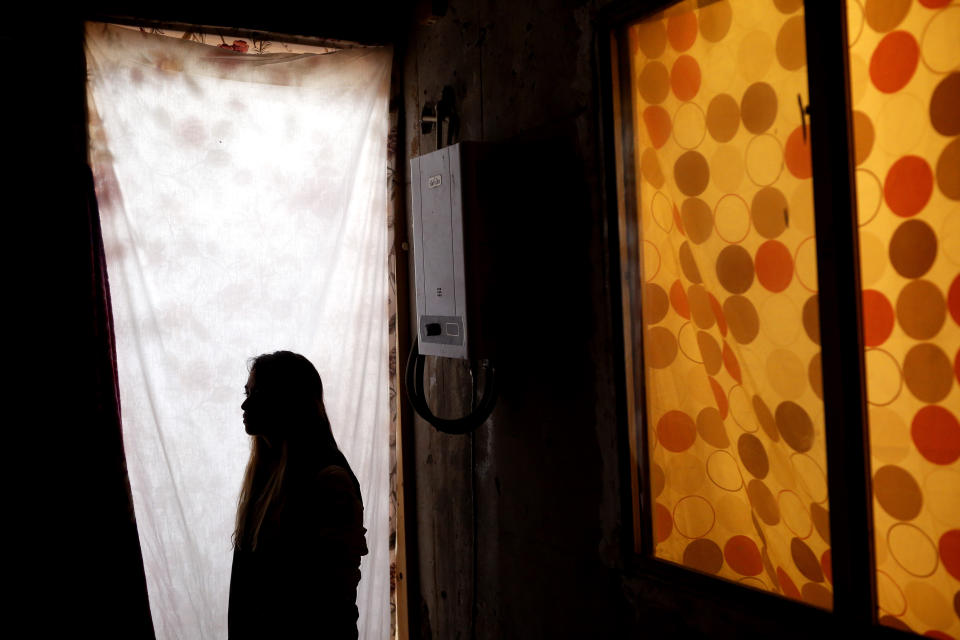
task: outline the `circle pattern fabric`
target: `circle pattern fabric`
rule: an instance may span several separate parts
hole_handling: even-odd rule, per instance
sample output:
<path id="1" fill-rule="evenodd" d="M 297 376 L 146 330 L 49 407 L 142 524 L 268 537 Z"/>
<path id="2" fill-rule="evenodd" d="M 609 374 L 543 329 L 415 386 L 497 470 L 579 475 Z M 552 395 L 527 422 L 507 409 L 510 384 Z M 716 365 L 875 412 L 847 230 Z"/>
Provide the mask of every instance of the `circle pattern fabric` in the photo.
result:
<path id="1" fill-rule="evenodd" d="M 864 25 L 849 35 L 854 122 L 853 126 L 860 228 L 863 328 L 865 340 L 879 618 L 882 624 L 935 637 L 960 638 L 960 551 L 950 542 L 960 536 L 960 308 L 960 299 L 949 300 L 960 269 L 960 28 L 960 5 L 954 0 L 861 0 L 847 3 L 852 24 Z"/>
<path id="2" fill-rule="evenodd" d="M 655 505 L 653 514 L 656 556 L 698 571 L 826 608 L 832 608 L 829 520 L 822 395 L 809 121 L 805 133 L 796 104 L 798 95 L 806 103 L 807 89 L 803 2 L 796 0 L 722 0 L 699 7 L 687 1 L 632 27 L 630 35 L 632 90 L 643 275 L 644 365 Z M 890 183 L 909 213 L 923 196 L 899 185 L 919 170 L 911 164 Z M 913 328 L 929 332 L 937 314 L 913 314 Z M 921 269 L 923 262 L 904 250 L 904 268 Z M 927 443 L 940 432 L 926 424 L 919 432 Z M 929 299 L 929 291 L 917 288 L 907 299 Z M 932 185 L 937 167 L 930 163 L 927 174 Z M 946 112 L 943 126 L 954 126 Z"/>
<path id="3" fill-rule="evenodd" d="M 723 0 L 700 7 L 685 1 L 635 26 L 630 33 L 639 201 L 653 206 L 639 209 L 647 323 L 644 359 L 648 420 L 664 428 L 651 430 L 650 455 L 657 487 L 654 514 L 657 556 L 699 571 L 830 609 L 832 578 L 820 352 L 820 328 L 809 135 L 793 105 L 807 94 L 803 3 L 799 0 Z M 870 428 L 879 619 L 883 624 L 935 637 L 960 637 L 960 118 L 960 4 L 955 0 L 847 0 L 854 161 L 859 212 L 864 354 Z M 657 210 L 674 211 L 674 223 L 665 225 Z"/>

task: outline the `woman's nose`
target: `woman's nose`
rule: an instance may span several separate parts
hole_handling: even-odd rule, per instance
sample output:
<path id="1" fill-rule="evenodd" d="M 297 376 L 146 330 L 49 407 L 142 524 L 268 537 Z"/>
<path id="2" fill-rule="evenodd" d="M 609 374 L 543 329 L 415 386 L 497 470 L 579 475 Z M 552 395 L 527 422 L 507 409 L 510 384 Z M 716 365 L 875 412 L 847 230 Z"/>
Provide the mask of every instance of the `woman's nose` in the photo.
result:
<path id="1" fill-rule="evenodd" d="M 241 407 L 242 410 L 246 410 L 249 399 L 250 398 L 247 398 L 242 402 Z"/>

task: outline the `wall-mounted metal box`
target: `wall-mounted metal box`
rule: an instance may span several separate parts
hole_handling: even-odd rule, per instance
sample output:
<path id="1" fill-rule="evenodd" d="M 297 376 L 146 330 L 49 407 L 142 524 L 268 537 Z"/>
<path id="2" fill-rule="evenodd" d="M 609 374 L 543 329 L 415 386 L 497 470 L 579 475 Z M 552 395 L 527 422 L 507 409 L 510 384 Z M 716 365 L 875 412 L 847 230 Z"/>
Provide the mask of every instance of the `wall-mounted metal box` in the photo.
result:
<path id="1" fill-rule="evenodd" d="M 411 159 L 412 220 L 417 322 L 420 354 L 465 359 L 489 356 L 483 317 L 491 280 L 490 268 L 491 260 L 488 227 L 489 212 L 484 210 L 484 196 L 480 186 L 490 148 L 483 144 L 463 142 Z"/>

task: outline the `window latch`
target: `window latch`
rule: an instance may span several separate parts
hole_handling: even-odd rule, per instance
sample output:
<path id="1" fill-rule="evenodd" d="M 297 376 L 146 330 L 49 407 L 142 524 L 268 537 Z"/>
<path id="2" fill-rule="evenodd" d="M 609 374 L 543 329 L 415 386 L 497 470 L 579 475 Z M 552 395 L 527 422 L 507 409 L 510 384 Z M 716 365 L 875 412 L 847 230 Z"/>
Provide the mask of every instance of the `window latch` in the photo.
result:
<path id="1" fill-rule="evenodd" d="M 797 97 L 798 106 L 800 113 L 802 132 L 802 137 L 804 142 L 807 143 L 807 131 L 806 116 L 810 114 L 810 108 L 808 104 L 805 108 L 800 94 L 798 92 Z"/>

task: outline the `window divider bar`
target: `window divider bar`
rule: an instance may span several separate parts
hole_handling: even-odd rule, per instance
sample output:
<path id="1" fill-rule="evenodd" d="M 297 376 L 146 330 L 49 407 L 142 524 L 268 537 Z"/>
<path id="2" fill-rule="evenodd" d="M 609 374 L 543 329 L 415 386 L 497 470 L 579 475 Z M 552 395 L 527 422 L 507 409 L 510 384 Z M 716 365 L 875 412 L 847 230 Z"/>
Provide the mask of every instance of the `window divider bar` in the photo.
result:
<path id="1" fill-rule="evenodd" d="M 605 226 L 608 256 L 607 275 L 609 282 L 611 317 L 611 337 L 614 353 L 623 353 L 629 362 L 627 331 L 631 330 L 627 312 L 629 291 L 626 286 L 621 261 L 621 248 L 625 243 L 622 219 L 622 204 L 624 200 L 623 157 L 621 146 L 623 138 L 620 110 L 622 88 L 619 73 L 621 63 L 619 46 L 622 30 L 606 23 L 601 16 L 597 33 L 606 34 L 610 38 L 598 38 L 596 43 L 597 71 L 599 81 L 601 118 L 598 126 L 602 137 L 603 159 Z M 633 394 L 632 383 L 625 367 L 615 367 L 617 434 L 619 494 L 623 533 L 620 540 L 621 552 L 626 559 L 639 552 L 639 508 L 633 503 L 636 492 L 634 482 L 635 470 L 632 456 L 634 431 L 628 394 Z"/>
<path id="2" fill-rule="evenodd" d="M 644 356 L 644 321 L 642 313 L 642 296 L 643 278 L 640 248 L 642 233 L 639 218 L 642 205 L 634 197 L 637 192 L 635 159 L 633 105 L 631 91 L 622 89 L 631 87 L 629 40 L 627 27 L 618 30 L 617 39 L 619 63 L 620 108 L 621 118 L 624 203 L 623 218 L 624 246 L 627 252 L 625 280 L 628 285 L 629 308 L 625 315 L 630 318 L 630 344 L 626 345 L 633 355 L 631 359 L 634 384 L 626 392 L 633 395 L 633 419 L 636 429 L 634 447 L 636 459 L 640 505 L 639 512 L 639 545 L 641 554 L 646 557 L 652 557 L 654 553 L 654 543 L 652 513 L 652 499 L 649 480 L 649 448 Z"/>
<path id="3" fill-rule="evenodd" d="M 873 526 L 863 341 L 855 178 L 852 145 L 852 126 L 849 87 L 849 70 L 845 2 L 805 2 L 805 25 L 810 101 L 810 120 L 820 317 L 821 354 L 830 509 L 831 551 L 835 612 L 843 628 L 862 631 L 876 622 L 876 582 L 873 561 Z"/>

